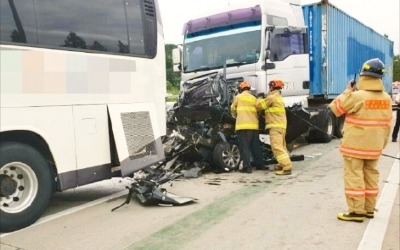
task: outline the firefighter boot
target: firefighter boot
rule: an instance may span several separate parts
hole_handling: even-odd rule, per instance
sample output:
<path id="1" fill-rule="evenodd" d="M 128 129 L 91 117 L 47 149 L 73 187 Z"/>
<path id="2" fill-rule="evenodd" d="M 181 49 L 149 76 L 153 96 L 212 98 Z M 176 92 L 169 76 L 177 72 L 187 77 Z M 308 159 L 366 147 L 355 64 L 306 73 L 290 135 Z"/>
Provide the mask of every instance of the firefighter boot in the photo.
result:
<path id="1" fill-rule="evenodd" d="M 345 221 L 352 221 L 362 223 L 364 219 L 365 214 L 357 214 L 353 212 L 349 213 L 339 213 L 337 216 L 338 219 Z"/>
<path id="2" fill-rule="evenodd" d="M 282 170 L 275 171 L 275 174 L 278 175 L 291 175 L 291 170 L 286 170 L 282 169 Z"/>
<path id="3" fill-rule="evenodd" d="M 367 212 L 365 215 L 366 218 L 373 219 L 374 217 L 374 212 Z"/>

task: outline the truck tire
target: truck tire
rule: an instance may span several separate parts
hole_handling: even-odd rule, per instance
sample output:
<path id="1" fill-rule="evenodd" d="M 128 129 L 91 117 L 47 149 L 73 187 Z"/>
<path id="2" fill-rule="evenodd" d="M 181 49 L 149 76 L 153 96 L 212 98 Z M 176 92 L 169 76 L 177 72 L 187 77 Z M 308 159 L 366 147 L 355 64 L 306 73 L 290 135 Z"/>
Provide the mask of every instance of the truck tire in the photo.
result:
<path id="1" fill-rule="evenodd" d="M 315 117 L 315 119 L 313 116 L 312 123 L 319 129 L 314 129 L 310 131 L 308 135 L 306 137 L 306 141 L 309 143 L 326 143 L 330 142 L 334 134 L 335 120 L 335 119 L 334 115 L 330 109 L 325 109 L 325 110 Z"/>
<path id="2" fill-rule="evenodd" d="M 334 134 L 334 138 L 335 138 L 339 139 L 343 137 L 342 132 L 344 124 L 345 116 L 346 115 L 343 115 L 339 117 L 336 117 L 335 122 Z"/>
<path id="3" fill-rule="evenodd" d="M 5 142 L 0 144 L 0 232 L 9 232 L 23 228 L 32 224 L 40 217 L 47 207 L 53 191 L 53 177 L 49 165 L 41 154 L 32 147 L 25 144 L 14 142 Z"/>
<path id="4" fill-rule="evenodd" d="M 220 142 L 218 143 L 217 143 L 214 149 L 213 156 L 213 162 L 217 168 L 221 170 L 222 171 L 230 171 L 237 170 L 240 162 L 241 160 L 240 153 L 238 145 L 237 145 L 233 143 L 224 142 Z"/>

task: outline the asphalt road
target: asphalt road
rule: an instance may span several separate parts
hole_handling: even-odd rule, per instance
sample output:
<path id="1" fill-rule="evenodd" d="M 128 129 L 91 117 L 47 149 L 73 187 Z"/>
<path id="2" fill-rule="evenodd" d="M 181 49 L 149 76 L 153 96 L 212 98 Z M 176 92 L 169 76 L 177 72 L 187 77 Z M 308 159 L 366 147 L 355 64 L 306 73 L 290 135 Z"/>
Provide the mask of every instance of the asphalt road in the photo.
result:
<path id="1" fill-rule="evenodd" d="M 380 195 L 377 207 L 379 211 L 372 220 L 366 219 L 364 223 L 344 222 L 337 219 L 335 214 L 347 210 L 343 192 L 342 159 L 338 152 L 339 141 L 334 139 L 331 143 L 304 145 L 293 150 L 293 154 L 305 154 L 305 161 L 295 162 L 292 176 L 275 176 L 273 171 L 255 171 L 251 174 L 235 172 L 221 174 L 207 173 L 198 178 L 186 179 L 182 178 L 164 186 L 169 192 L 182 196 L 193 197 L 198 200 L 194 203 L 181 206 L 166 207 L 156 206 L 145 207 L 135 200 L 113 212 L 110 210 L 125 202 L 129 180 L 116 178 L 86 186 L 55 195 L 47 212 L 38 222 L 27 228 L 11 233 L 0 235 L 0 250 L 21 249 L 31 250 L 64 249 L 113 249 L 281 249 L 369 249 L 399 249 L 399 206 L 399 161 L 389 157 L 382 157 L 379 164 L 380 174 Z M 383 153 L 392 156 L 399 157 L 399 143 L 390 143 Z"/>

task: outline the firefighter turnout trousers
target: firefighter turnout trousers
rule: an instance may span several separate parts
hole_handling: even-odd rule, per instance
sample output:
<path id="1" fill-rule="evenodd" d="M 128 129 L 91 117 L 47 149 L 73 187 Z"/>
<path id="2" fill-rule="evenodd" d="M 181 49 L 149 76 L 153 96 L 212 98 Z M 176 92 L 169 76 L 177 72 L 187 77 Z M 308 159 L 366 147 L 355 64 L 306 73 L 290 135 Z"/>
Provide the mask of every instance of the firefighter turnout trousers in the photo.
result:
<path id="1" fill-rule="evenodd" d="M 351 157 L 344 155 L 344 180 L 346 201 L 348 206 L 348 212 L 353 212 L 359 214 L 364 214 L 368 212 L 374 212 L 374 210 L 378 193 L 378 188 L 379 172 L 377 169 L 378 159 L 360 159 Z"/>
<path id="2" fill-rule="evenodd" d="M 278 128 L 272 127 L 273 128 L 269 128 L 269 132 L 270 140 L 272 151 L 277 161 L 284 171 L 285 170 L 291 170 L 292 168 L 292 162 L 291 162 L 289 154 L 287 150 L 286 143 L 285 139 L 286 129 L 282 128 Z"/>

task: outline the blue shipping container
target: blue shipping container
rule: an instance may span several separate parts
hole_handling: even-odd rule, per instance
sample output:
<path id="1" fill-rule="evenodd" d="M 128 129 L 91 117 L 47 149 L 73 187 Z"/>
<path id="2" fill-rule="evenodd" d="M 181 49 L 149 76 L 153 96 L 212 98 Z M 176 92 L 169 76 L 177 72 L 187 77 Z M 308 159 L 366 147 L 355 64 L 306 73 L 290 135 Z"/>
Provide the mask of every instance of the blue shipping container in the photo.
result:
<path id="1" fill-rule="evenodd" d="M 309 63 L 310 69 L 310 98 L 319 98 L 332 99 L 344 91 L 348 82 L 358 75 L 363 63 L 367 60 L 374 58 L 380 58 L 385 65 L 386 72 L 383 78 L 384 85 L 387 92 L 391 92 L 393 73 L 393 42 L 373 30 L 334 6 L 328 3 L 316 3 L 303 6 L 303 13 L 306 24 L 308 28 Z"/>

